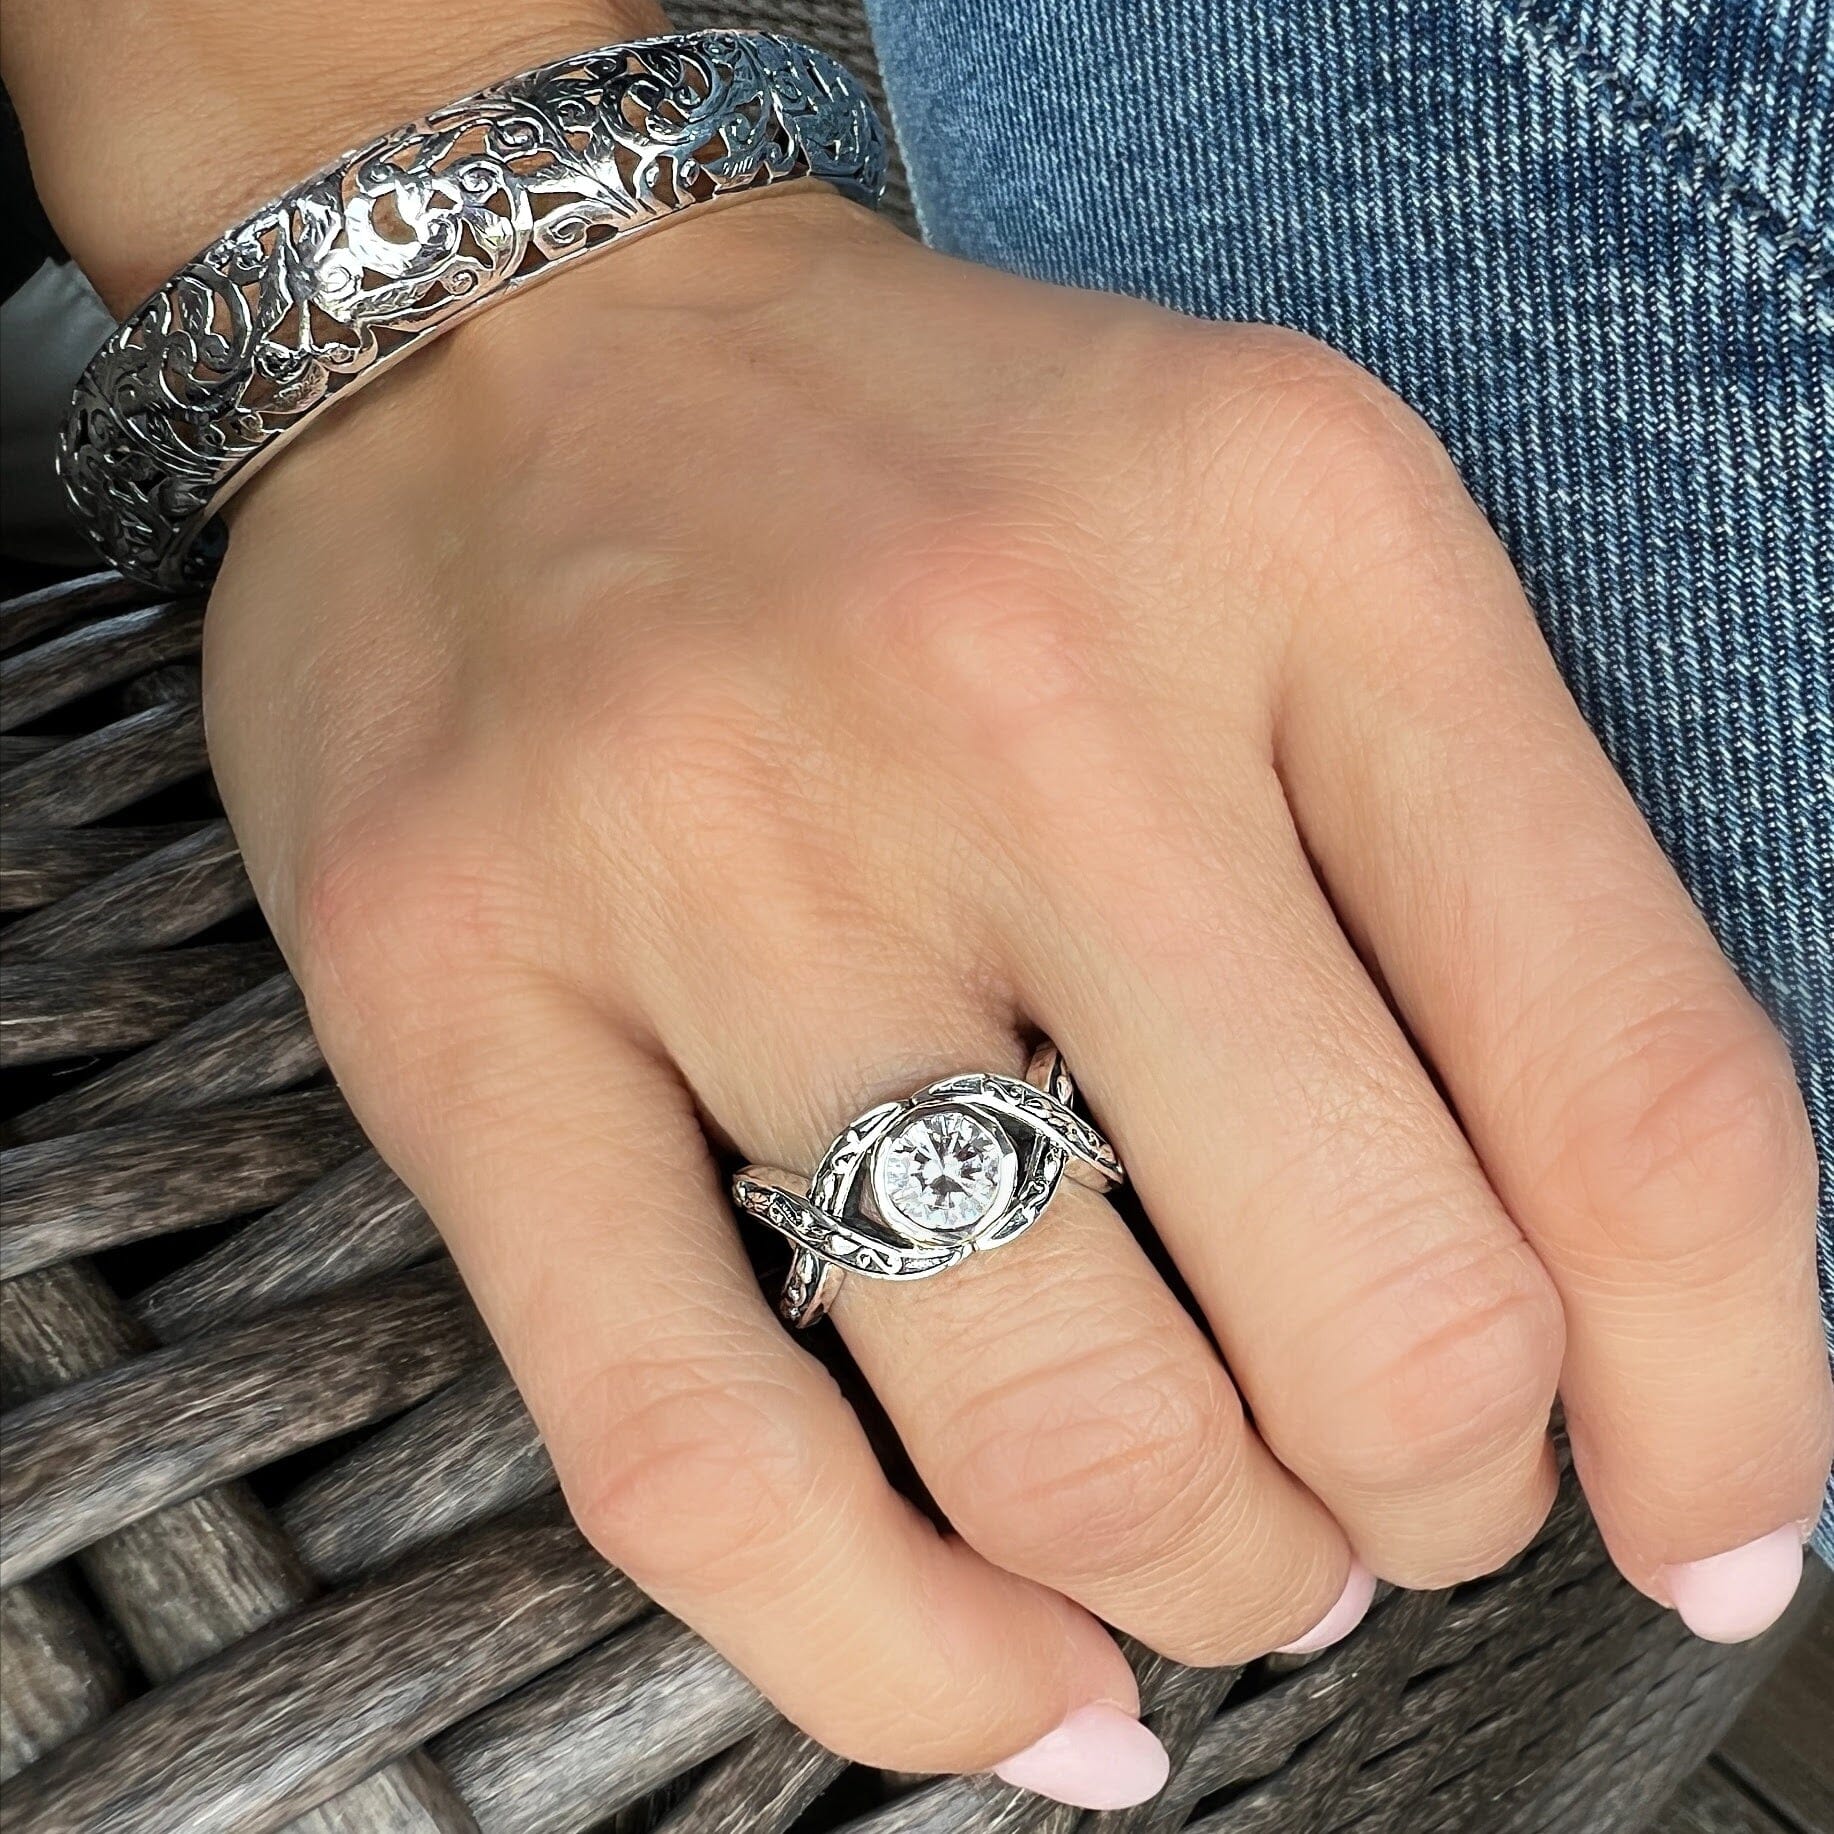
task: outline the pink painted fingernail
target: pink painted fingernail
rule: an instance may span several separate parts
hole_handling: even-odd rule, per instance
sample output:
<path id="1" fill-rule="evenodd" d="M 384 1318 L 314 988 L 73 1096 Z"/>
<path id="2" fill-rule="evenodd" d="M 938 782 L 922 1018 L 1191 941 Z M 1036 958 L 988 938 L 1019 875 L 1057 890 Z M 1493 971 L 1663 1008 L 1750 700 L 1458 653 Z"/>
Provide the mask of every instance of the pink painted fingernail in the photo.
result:
<path id="1" fill-rule="evenodd" d="M 1725 1553 L 1661 1569 L 1660 1580 L 1682 1620 L 1696 1636 L 1718 1643 L 1739 1643 L 1758 1636 L 1780 1618 L 1796 1593 L 1803 1571 L 1803 1540 L 1796 1527 L 1788 1526 Z"/>
<path id="2" fill-rule="evenodd" d="M 1273 1653 L 1291 1655 L 1316 1653 L 1342 1640 L 1362 1621 L 1374 1596 L 1375 1577 L 1361 1561 L 1354 1558 L 1342 1593 L 1326 1615 L 1310 1632 L 1296 1641 L 1278 1649 Z"/>
<path id="3" fill-rule="evenodd" d="M 1127 1808 L 1146 1801 L 1161 1790 L 1169 1777 L 1169 1757 L 1154 1733 L 1136 1718 L 1109 1704 L 1093 1704 L 1079 1709 L 1034 1744 L 993 1768 L 994 1774 L 1007 1783 L 1066 1804 L 1094 1810 Z"/>

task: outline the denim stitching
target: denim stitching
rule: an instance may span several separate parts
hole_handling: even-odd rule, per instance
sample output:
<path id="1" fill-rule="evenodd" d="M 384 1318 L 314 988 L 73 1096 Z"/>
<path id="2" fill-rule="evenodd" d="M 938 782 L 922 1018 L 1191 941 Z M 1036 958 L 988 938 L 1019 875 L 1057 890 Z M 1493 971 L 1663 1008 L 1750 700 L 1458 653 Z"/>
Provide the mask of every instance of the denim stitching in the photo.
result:
<path id="1" fill-rule="evenodd" d="M 1831 270 L 1825 239 L 1828 226 L 1812 218 L 1798 219 L 1749 172 L 1740 170 L 1727 148 L 1697 124 L 1676 113 L 1668 100 L 1646 88 L 1616 61 L 1577 42 L 1549 7 L 1536 5 L 1533 0 L 1478 0 L 1479 7 L 1490 12 L 1505 44 L 1527 64 L 1539 56 L 1586 98 L 1603 120 L 1630 128 L 1633 138 L 1693 196 L 1710 208 L 1740 214 L 1784 259 L 1797 258 L 1811 280 L 1827 280 Z"/>

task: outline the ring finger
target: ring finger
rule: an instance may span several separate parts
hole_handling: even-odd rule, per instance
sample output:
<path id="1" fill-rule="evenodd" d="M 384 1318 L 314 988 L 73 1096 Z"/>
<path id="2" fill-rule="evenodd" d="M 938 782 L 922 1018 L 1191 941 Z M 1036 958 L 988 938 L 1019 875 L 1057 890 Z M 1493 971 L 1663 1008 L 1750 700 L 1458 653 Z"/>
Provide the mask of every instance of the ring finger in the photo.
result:
<path id="1" fill-rule="evenodd" d="M 1215 1353 L 1107 1202 L 1065 1181 L 1039 1225 L 1007 1246 L 918 1284 L 847 1279 L 833 1317 L 938 1502 L 970 1544 L 1003 1568 L 1051 1586 L 1175 1659 L 1207 1664 L 1239 1660 L 1306 1638 L 1361 1581 L 1337 1524 L 1257 1438 Z M 718 1014 L 717 1037 L 686 1028 L 664 1041 L 717 1124 L 755 1159 L 807 1170 L 839 1127 L 871 1104 L 972 1067 L 1018 1074 L 1025 1059 L 1010 1015 L 988 1010 L 939 968 L 931 989 L 878 987 L 862 972 L 841 992 L 755 1010 L 746 986 L 724 986 L 699 1010 Z"/>

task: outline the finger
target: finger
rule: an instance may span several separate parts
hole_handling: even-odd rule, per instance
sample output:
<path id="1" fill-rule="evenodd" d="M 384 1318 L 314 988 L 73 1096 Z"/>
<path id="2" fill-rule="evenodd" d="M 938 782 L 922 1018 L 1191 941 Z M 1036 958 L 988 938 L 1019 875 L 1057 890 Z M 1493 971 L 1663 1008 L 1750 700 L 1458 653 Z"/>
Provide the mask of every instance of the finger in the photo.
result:
<path id="1" fill-rule="evenodd" d="M 1352 1583 L 1350 1552 L 1330 1515 L 1270 1455 L 1254 1433 L 1215 1353 L 1106 1201 L 1065 1181 L 1041 1220 L 1021 1238 L 926 1281 L 893 1283 L 848 1275 L 833 1314 L 936 1500 L 970 1543 L 1003 1567 L 1058 1589 L 1162 1652 L 1195 1664 L 1241 1661 L 1306 1637 Z M 1026 1060 L 1010 1022 L 970 1011 L 951 989 L 898 988 L 880 1003 L 859 975 L 825 1011 L 804 999 L 757 1018 L 769 1045 L 710 1054 L 690 1071 L 710 1111 L 754 1156 L 806 1169 L 850 1116 L 948 1073 L 979 1067 L 1019 1075 Z M 729 1042 L 759 1035 L 742 1022 L 727 1030 Z"/>
<path id="2" fill-rule="evenodd" d="M 957 1540 L 941 1536 L 887 1484 L 856 1419 L 818 1363 L 789 1340 L 760 1297 L 688 1099 L 669 1075 L 558 991 L 523 988 L 402 1051 L 343 1052 L 351 1095 L 376 1140 L 435 1215 L 540 1427 L 580 1525 L 604 1554 L 729 1657 L 801 1728 L 854 1760 L 892 1768 L 978 1770 L 1029 1746 L 1079 1710 L 1130 1728 L 1138 1703 L 1127 1661 L 1102 1627 L 1062 1597 L 999 1570 Z"/>
<path id="3" fill-rule="evenodd" d="M 990 1559 L 1062 1591 L 1161 1652 L 1199 1667 L 1241 1662 L 1275 1649 L 1322 1647 L 1341 1600 L 1356 1601 L 1341 1630 L 1350 1629 L 1368 1602 L 1369 1584 L 1331 1514 L 1274 1459 L 1250 1424 L 1216 1353 L 1105 1200 L 1065 1183 L 1042 1223 L 1007 1249 L 903 1296 L 860 1281 L 836 1309 L 839 1324 L 953 1522 Z"/>
<path id="4" fill-rule="evenodd" d="M 1556 1480 L 1547 1427 L 1561 1350 L 1557 1299 L 1319 896 L 1264 764 L 1257 808 L 1237 793 L 1226 861 L 1163 800 L 1119 845 L 1151 850 L 1153 898 L 1141 900 L 1139 870 L 1060 877 L 1055 925 L 1027 939 L 1022 992 L 1066 1048 L 1121 1149 L 1156 1227 L 1205 1311 L 1267 1443 L 1331 1509 L 1364 1560 L 1381 1576 L 1412 1586 L 1443 1584 L 1497 1567 L 1533 1537 L 1551 1504 Z"/>
<path id="5" fill-rule="evenodd" d="M 1336 899 L 1446 1085 L 1493 1181 L 1560 1286 L 1569 1326 L 1564 1392 L 1577 1463 L 1610 1547 L 1626 1575 L 1712 1636 L 1751 1635 L 1782 1610 L 1800 1569 L 1800 1524 L 1815 1514 L 1828 1468 L 1834 1421 L 1813 1269 L 1814 1156 L 1783 1049 L 1735 978 L 1563 689 L 1496 544 L 1479 528 L 1443 572 L 1453 589 L 1401 616 L 1373 608 L 1384 581 L 1364 580 L 1364 619 L 1322 659 L 1296 658 L 1280 757 L 1300 823 Z"/>

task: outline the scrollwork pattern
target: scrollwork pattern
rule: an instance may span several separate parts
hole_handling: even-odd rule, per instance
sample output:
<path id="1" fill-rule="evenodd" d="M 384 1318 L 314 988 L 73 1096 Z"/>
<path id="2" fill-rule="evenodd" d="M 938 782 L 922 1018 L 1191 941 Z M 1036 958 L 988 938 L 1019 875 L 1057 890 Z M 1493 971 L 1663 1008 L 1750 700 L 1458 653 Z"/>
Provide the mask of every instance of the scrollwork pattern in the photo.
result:
<path id="1" fill-rule="evenodd" d="M 442 108 L 343 157 L 218 238 L 137 308 L 103 346 L 80 382 L 59 441 L 58 469 L 81 522 L 102 554 L 124 572 L 173 589 L 207 582 L 222 550 L 217 508 L 306 418 L 404 352 L 494 298 L 689 208 L 767 184 L 813 177 L 875 206 L 884 188 L 884 142 L 875 109 L 850 73 L 822 52 L 775 35 L 707 31 L 616 46 L 551 63 Z"/>
<path id="2" fill-rule="evenodd" d="M 1075 1089 L 1060 1053 L 1048 1043 L 1034 1056 L 1025 1080 L 977 1071 L 936 1081 L 902 1101 L 884 1103 L 860 1115 L 836 1136 L 809 1179 L 776 1168 L 748 1165 L 731 1180 L 735 1206 L 788 1240 L 793 1255 L 778 1304 L 784 1317 L 799 1328 L 819 1319 L 847 1272 L 890 1281 L 928 1278 L 1017 1237 L 1039 1219 L 1066 1174 L 1105 1191 L 1124 1181 L 1124 1168 L 1108 1141 L 1074 1109 Z M 906 1119 L 946 1108 L 960 1109 L 990 1124 L 1017 1160 L 1008 1199 L 963 1236 L 937 1240 L 874 1206 L 871 1196 L 873 1154 Z"/>

